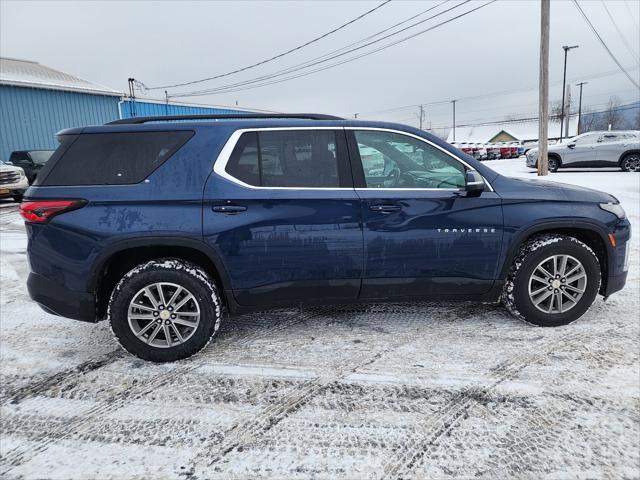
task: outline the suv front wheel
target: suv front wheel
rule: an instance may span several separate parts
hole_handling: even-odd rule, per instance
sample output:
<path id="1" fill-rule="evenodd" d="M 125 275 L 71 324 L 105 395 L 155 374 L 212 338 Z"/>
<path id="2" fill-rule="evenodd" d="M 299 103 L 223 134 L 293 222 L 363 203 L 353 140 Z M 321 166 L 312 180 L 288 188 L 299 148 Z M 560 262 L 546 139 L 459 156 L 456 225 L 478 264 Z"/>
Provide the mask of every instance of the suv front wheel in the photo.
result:
<path id="1" fill-rule="evenodd" d="M 186 358 L 198 352 L 206 346 L 220 326 L 222 315 L 222 306 L 218 291 L 213 281 L 206 272 L 196 265 L 179 259 L 159 259 L 149 261 L 134 268 L 123 277 L 113 290 L 108 307 L 108 317 L 113 331 L 121 346 L 130 353 L 140 358 L 156 362 L 167 362 Z"/>
<path id="2" fill-rule="evenodd" d="M 502 299 L 504 305 L 514 316 L 533 324 L 541 326 L 556 326 L 568 324 L 581 317 L 590 307 L 599 291 L 601 276 L 598 258 L 590 247 L 575 238 L 557 234 L 545 234 L 533 238 L 522 245 L 509 273 L 504 287 Z"/>

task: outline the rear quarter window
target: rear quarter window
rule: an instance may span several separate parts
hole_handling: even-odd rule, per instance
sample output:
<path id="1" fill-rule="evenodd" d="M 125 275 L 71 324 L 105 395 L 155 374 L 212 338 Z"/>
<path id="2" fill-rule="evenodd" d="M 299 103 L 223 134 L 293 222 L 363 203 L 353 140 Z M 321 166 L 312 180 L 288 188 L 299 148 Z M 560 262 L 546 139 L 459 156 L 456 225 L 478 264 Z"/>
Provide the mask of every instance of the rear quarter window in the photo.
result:
<path id="1" fill-rule="evenodd" d="M 100 133 L 84 134 L 64 139 L 47 166 L 51 165 L 51 169 L 41 182 L 41 186 L 106 185 L 115 185 L 139 183 L 165 162 L 176 152 L 194 135 L 194 131 L 164 131 L 154 132 Z"/>

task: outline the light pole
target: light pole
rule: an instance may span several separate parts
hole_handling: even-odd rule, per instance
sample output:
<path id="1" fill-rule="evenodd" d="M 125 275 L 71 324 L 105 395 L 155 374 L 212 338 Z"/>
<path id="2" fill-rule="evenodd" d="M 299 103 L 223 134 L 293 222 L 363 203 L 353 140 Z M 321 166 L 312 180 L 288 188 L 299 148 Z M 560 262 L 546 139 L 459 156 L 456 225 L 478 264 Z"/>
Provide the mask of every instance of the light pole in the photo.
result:
<path id="1" fill-rule="evenodd" d="M 563 135 L 563 131 L 565 112 L 565 100 L 566 78 L 567 54 L 569 50 L 580 47 L 577 45 L 572 46 L 563 46 L 564 54 L 564 60 L 563 83 L 562 97 L 561 114 L 560 139 L 562 142 Z"/>
<path id="2" fill-rule="evenodd" d="M 577 130 L 577 134 L 581 134 L 581 126 L 580 128 L 581 120 L 581 113 L 582 97 L 583 85 L 587 84 L 589 82 L 581 82 L 577 84 L 580 87 L 579 100 L 578 123 Z"/>

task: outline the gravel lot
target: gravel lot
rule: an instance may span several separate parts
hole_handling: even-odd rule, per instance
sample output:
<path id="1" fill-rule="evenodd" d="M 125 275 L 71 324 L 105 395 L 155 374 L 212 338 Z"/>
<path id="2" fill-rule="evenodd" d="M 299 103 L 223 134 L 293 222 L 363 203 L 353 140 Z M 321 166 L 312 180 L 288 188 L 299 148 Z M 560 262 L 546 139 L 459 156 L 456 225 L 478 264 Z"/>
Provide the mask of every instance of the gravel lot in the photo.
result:
<path id="1" fill-rule="evenodd" d="M 106 323 L 91 325 L 47 315 L 29 301 L 26 291 L 25 233 L 14 206 L 7 202 L 0 204 L 0 272 L 1 478 L 285 478 L 619 478 L 640 478 L 640 331 L 639 226 L 640 174 L 577 171 L 552 174 L 550 180 L 600 188 L 619 196 L 635 228 L 628 286 L 605 302 L 600 297 L 581 321 L 555 329 L 534 328 L 511 318 L 501 306 L 476 304 L 397 304 L 283 310 L 245 316 L 226 322 L 218 339 L 194 359 L 158 366 L 135 359 L 119 349 Z M 533 178 L 521 159 L 486 162 L 503 173 Z"/>

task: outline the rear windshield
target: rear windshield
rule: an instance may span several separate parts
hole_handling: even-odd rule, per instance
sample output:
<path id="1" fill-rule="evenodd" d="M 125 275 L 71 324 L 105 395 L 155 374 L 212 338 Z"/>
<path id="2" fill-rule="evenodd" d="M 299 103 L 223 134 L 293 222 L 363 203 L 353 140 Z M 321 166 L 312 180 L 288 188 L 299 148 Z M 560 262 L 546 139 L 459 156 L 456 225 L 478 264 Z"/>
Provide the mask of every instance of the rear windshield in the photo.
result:
<path id="1" fill-rule="evenodd" d="M 60 145 L 45 167 L 48 171 L 44 171 L 36 178 L 41 180 L 35 183 L 45 186 L 98 185 L 110 185 L 131 184 L 141 182 L 170 157 L 192 137 L 195 132 L 189 131 L 166 131 L 156 132 L 105 133 L 85 134 L 62 137 Z"/>

